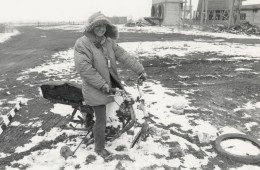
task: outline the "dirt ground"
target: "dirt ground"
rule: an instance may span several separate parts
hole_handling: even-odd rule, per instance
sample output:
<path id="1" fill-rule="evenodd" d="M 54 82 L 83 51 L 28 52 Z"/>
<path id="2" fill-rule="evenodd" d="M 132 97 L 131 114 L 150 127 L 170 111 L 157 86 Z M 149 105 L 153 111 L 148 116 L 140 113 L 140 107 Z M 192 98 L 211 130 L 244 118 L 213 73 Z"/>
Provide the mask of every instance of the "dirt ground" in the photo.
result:
<path id="1" fill-rule="evenodd" d="M 165 87 L 173 89 L 180 94 L 184 95 L 187 90 L 195 89 L 193 105 L 207 109 L 205 110 L 199 110 L 196 114 L 203 119 L 218 125 L 234 127 L 247 134 L 259 139 L 260 137 L 260 126 L 255 126 L 249 133 L 246 129 L 245 123 L 252 121 L 256 122 L 260 125 L 260 115 L 259 111 L 242 110 L 238 111 L 234 111 L 234 109 L 240 107 L 248 101 L 260 102 L 260 87 L 259 74 L 251 74 L 253 72 L 260 73 L 260 60 L 256 61 L 248 60 L 231 61 L 227 60 L 205 60 L 211 58 L 216 58 L 218 54 L 206 53 L 197 53 L 183 58 L 179 58 L 175 55 L 164 58 L 149 59 L 142 56 L 141 60 L 150 79 L 158 81 Z M 30 77 L 35 77 L 22 83 L 17 80 L 18 74 L 21 70 L 34 67 L 43 63 L 50 58 L 52 54 L 62 50 L 66 50 L 72 48 L 77 38 L 81 36 L 79 32 L 56 30 L 42 30 L 31 27 L 18 27 L 18 30 L 23 33 L 14 37 L 4 43 L 0 44 L 0 88 L 7 89 L 0 92 L 0 99 L 13 100 L 18 95 L 23 95 L 27 98 L 32 98 L 27 105 L 22 106 L 18 113 L 14 117 L 13 121 L 17 121 L 23 124 L 28 124 L 29 120 L 36 118 L 35 122 L 41 120 L 44 122 L 41 127 L 26 126 L 9 126 L 0 136 L 0 151 L 11 155 L 4 158 L 0 158 L 0 169 L 4 169 L 8 165 L 14 160 L 18 160 L 29 154 L 33 151 L 48 148 L 53 143 L 65 140 L 65 137 L 61 137 L 54 141 L 36 146 L 28 151 L 20 153 L 14 153 L 15 148 L 28 142 L 30 139 L 40 128 L 47 132 L 53 127 L 61 125 L 65 121 L 61 116 L 50 113 L 45 115 L 53 105 L 41 97 L 38 90 L 39 85 L 46 80 L 43 74 L 31 73 Z M 191 41 L 195 39 L 202 38 L 210 40 L 215 38 L 188 35 L 174 34 L 157 34 L 135 33 L 121 33 L 119 42 L 152 41 L 180 40 L 184 41 L 188 40 Z M 223 169 L 227 169 L 231 167 L 236 167 L 242 164 L 218 155 L 211 160 L 203 169 L 213 169 L 214 165 L 217 165 Z M 133 84 L 134 80 L 131 71 L 122 68 L 121 78 L 129 85 Z M 230 39 L 226 42 L 260 44 L 260 40 L 244 40 Z M 238 66 L 243 66 L 250 65 L 252 72 L 238 72 L 234 71 Z M 177 134 L 192 142 L 200 145 L 197 139 L 181 134 Z M 249 118 L 242 117 L 246 114 L 253 116 Z M 186 79 L 177 75 L 188 75 Z M 227 59 L 230 56 L 220 56 Z M 24 133 L 29 129 L 30 133 Z M 189 84 L 184 87 L 183 83 Z M 167 68 L 172 65 L 176 67 Z M 5 93 L 9 90 L 10 94 Z M 44 39 L 40 36 L 46 36 Z M 73 77 L 78 75 L 70 75 Z M 214 77 L 207 75 L 215 75 Z M 197 156 L 200 156 L 198 152 Z"/>

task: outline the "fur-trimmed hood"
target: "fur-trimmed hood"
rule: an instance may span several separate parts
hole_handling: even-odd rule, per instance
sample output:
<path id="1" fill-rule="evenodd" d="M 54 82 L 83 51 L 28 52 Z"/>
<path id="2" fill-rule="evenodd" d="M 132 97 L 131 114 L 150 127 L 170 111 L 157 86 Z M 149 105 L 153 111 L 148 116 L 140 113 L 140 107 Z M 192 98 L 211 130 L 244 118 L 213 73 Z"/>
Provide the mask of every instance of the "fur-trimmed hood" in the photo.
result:
<path id="1" fill-rule="evenodd" d="M 84 34 L 87 35 L 90 33 L 93 34 L 93 29 L 97 26 L 101 24 L 106 24 L 107 26 L 105 35 L 106 37 L 110 37 L 112 39 L 118 39 L 119 34 L 118 31 L 117 27 L 111 23 L 111 22 L 105 15 L 100 12 L 95 12 L 97 13 L 92 14 L 89 18 L 84 30 Z"/>

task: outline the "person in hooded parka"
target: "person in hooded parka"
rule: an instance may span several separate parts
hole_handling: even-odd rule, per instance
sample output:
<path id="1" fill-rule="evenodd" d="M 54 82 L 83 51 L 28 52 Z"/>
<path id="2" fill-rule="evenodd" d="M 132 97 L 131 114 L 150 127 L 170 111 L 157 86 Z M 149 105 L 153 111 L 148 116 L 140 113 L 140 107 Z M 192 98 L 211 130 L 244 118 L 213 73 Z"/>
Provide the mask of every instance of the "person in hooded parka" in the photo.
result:
<path id="1" fill-rule="evenodd" d="M 77 40 L 74 47 L 74 60 L 76 69 L 82 80 L 82 91 L 85 103 L 90 106 L 92 106 L 94 111 L 96 120 L 93 129 L 95 148 L 95 152 L 103 158 L 110 156 L 112 154 L 105 149 L 105 139 L 106 117 L 106 104 L 114 101 L 114 98 L 110 96 L 110 92 L 111 88 L 116 88 L 123 89 L 123 88 L 118 75 L 116 62 L 123 64 L 128 68 L 135 72 L 143 81 L 146 80 L 147 76 L 141 63 L 136 60 L 136 56 L 130 54 L 116 43 L 118 36 L 118 30 L 105 15 L 100 12 L 96 12 L 90 16 L 84 30 L 84 35 Z"/>

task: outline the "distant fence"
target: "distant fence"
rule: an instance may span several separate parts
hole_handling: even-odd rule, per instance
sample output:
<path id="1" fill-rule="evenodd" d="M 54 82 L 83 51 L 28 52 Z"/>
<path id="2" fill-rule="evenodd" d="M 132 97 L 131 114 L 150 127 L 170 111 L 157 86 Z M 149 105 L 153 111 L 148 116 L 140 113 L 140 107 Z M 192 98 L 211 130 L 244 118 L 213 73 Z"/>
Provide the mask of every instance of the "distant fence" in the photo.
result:
<path id="1" fill-rule="evenodd" d="M 85 21 L 69 21 L 53 22 L 48 22 L 36 21 L 34 22 L 19 22 L 15 23 L 15 25 L 24 26 L 50 26 L 67 25 L 84 25 L 88 23 Z M 108 17 L 114 25 L 115 24 L 126 24 L 127 22 L 127 17 Z"/>

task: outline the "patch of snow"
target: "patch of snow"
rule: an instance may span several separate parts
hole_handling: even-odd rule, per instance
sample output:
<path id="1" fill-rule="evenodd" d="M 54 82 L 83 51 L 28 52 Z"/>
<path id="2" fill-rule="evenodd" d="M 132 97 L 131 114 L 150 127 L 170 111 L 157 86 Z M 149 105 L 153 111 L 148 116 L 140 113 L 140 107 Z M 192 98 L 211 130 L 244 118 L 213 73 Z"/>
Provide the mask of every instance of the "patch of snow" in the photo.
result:
<path id="1" fill-rule="evenodd" d="M 260 44 L 256 44 L 253 46 L 249 46 L 245 44 L 234 43 L 220 42 L 208 43 L 204 42 L 184 41 L 163 41 L 165 42 L 157 41 L 151 42 L 130 42 L 120 43 L 119 45 L 126 49 L 132 53 L 136 53 L 140 56 L 144 56 L 148 57 L 149 56 L 170 57 L 173 59 L 177 57 L 182 57 L 190 54 L 197 53 L 213 52 L 219 55 L 224 55 L 235 56 L 225 59 L 230 61 L 235 60 L 260 60 L 259 54 L 260 52 Z"/>
<path id="2" fill-rule="evenodd" d="M 0 33 L 0 43 L 2 43 L 6 41 L 12 37 L 12 36 L 16 36 L 16 35 L 20 34 L 20 32 L 16 30 L 15 30 L 11 33 Z"/>
<path id="3" fill-rule="evenodd" d="M 40 151 L 30 152 L 32 153 L 28 156 L 26 156 L 22 159 L 18 161 L 15 161 L 11 164 L 13 164 L 16 162 L 18 162 L 20 164 L 25 165 L 29 164 L 30 166 L 27 168 L 25 169 L 29 170 L 33 170 L 37 169 L 41 170 L 45 169 L 52 170 L 58 170 L 65 166 L 66 166 L 66 162 L 64 158 L 60 156 L 59 151 L 60 148 L 58 146 L 57 148 L 49 149 L 45 149 Z M 11 168 L 10 166 L 9 168 Z"/>
<path id="4" fill-rule="evenodd" d="M 27 130 L 23 133 L 26 134 L 30 132 L 30 130 Z"/>
<path id="5" fill-rule="evenodd" d="M 233 38 L 240 39 L 260 39 L 260 37 L 258 36 L 252 35 L 238 34 L 224 33 L 226 32 L 221 33 L 204 31 L 201 31 L 195 28 L 193 29 L 185 30 L 181 28 L 177 27 L 165 26 L 153 26 L 135 27 L 126 27 L 123 25 L 119 25 L 118 27 L 120 32 L 132 32 L 147 33 L 166 34 L 176 33 L 179 34 L 190 35 L 205 36 L 222 38 L 229 39 Z M 215 41 L 223 41 L 222 39 L 218 39 Z"/>
<path id="6" fill-rule="evenodd" d="M 246 127 L 248 131 L 251 131 L 251 128 L 254 126 L 258 126 L 258 123 L 256 122 L 251 122 L 249 123 L 245 123 L 245 127 Z"/>
<path id="7" fill-rule="evenodd" d="M 221 169 L 218 165 L 214 165 L 214 169 L 212 170 L 221 170 Z"/>
<path id="8" fill-rule="evenodd" d="M 251 71 L 253 69 L 245 68 L 239 68 L 235 69 L 235 71 Z"/>
<path id="9" fill-rule="evenodd" d="M 17 126 L 21 125 L 21 123 L 16 121 L 13 122 L 12 121 L 10 126 Z"/>
<path id="10" fill-rule="evenodd" d="M 37 121 L 30 126 L 32 127 L 41 127 L 43 122 L 44 121 Z"/>
<path id="11" fill-rule="evenodd" d="M 185 79 L 186 78 L 190 78 L 190 76 L 186 76 L 178 75 L 178 77 Z"/>
<path id="12" fill-rule="evenodd" d="M 46 77 L 50 77 L 54 75 L 57 77 L 64 78 L 64 75 L 68 75 L 70 73 L 75 73 L 74 68 L 75 70 L 74 66 L 73 49 L 69 49 L 71 50 L 58 52 L 52 55 L 52 59 L 44 64 L 40 66 L 26 70 L 21 73 L 22 76 L 28 75 L 30 72 L 34 72 L 43 73 Z"/>
<path id="13" fill-rule="evenodd" d="M 217 137 L 218 129 L 215 127 L 209 122 L 204 121 L 200 120 L 195 120 L 193 121 L 199 125 L 196 125 L 193 129 L 193 130 L 197 135 L 198 136 L 201 143 L 208 143 L 213 140 L 215 140 Z"/>
<path id="14" fill-rule="evenodd" d="M 260 109 L 260 102 L 257 102 L 255 105 L 256 108 Z"/>
<path id="15" fill-rule="evenodd" d="M 202 165 L 206 165 L 208 163 L 208 159 L 207 158 L 203 159 L 199 159 L 194 156 L 195 155 L 190 154 L 189 155 L 185 155 L 183 158 L 184 160 L 184 164 L 187 169 L 193 169 L 193 168 L 195 169 L 201 166 Z"/>
<path id="16" fill-rule="evenodd" d="M 20 104 L 27 105 L 28 101 L 33 99 L 29 98 L 26 98 L 22 95 L 18 95 L 17 97 L 16 95 L 16 99 L 11 101 L 8 101 L 8 103 L 13 104 L 22 103 Z"/>
<path id="17" fill-rule="evenodd" d="M 222 135 L 230 133 L 237 133 L 244 134 L 244 133 L 235 128 L 227 126 L 220 128 L 219 133 L 220 131 L 220 135 Z"/>
<path id="18" fill-rule="evenodd" d="M 6 153 L 0 152 L 0 158 L 4 158 L 8 156 L 9 156 L 11 155 Z"/>
<path id="19" fill-rule="evenodd" d="M 22 80 L 26 80 L 30 78 L 29 75 L 23 75 L 19 77 L 15 80 L 21 81 Z"/>
<path id="20" fill-rule="evenodd" d="M 254 104 L 251 102 L 249 102 L 245 104 L 244 108 L 248 110 L 252 110 L 260 108 L 259 107 L 259 102 Z"/>
<path id="21" fill-rule="evenodd" d="M 43 97 L 42 91 L 40 87 L 38 87 L 39 96 L 42 97 Z"/>
<path id="22" fill-rule="evenodd" d="M 42 26 L 36 27 L 36 28 L 44 30 L 68 30 L 72 31 L 83 32 L 84 26 L 85 25 L 58 25 L 54 26 Z"/>
<path id="23" fill-rule="evenodd" d="M 71 134 L 75 134 L 79 132 L 74 132 L 71 130 L 66 131 L 67 130 L 61 130 L 58 128 L 52 128 L 50 132 L 44 134 L 46 135 L 42 136 L 37 136 L 39 135 L 34 136 L 29 140 L 31 141 L 23 146 L 20 146 L 16 148 L 15 152 L 18 153 L 26 151 L 30 149 L 34 146 L 35 146 L 41 142 L 44 141 L 49 141 L 53 140 L 58 136 L 64 133 L 65 132 L 69 135 Z"/>
<path id="24" fill-rule="evenodd" d="M 172 109 L 177 110 L 182 110 L 187 106 L 188 102 L 188 100 L 183 96 L 176 96 L 172 98 Z"/>
<path id="25" fill-rule="evenodd" d="M 50 111 L 53 113 L 58 114 L 65 117 L 71 115 L 74 109 L 74 108 L 71 107 L 73 106 L 62 104 L 57 103 L 59 104 L 54 104 L 54 109 L 53 107 Z M 77 112 L 79 112 L 78 110 Z"/>

